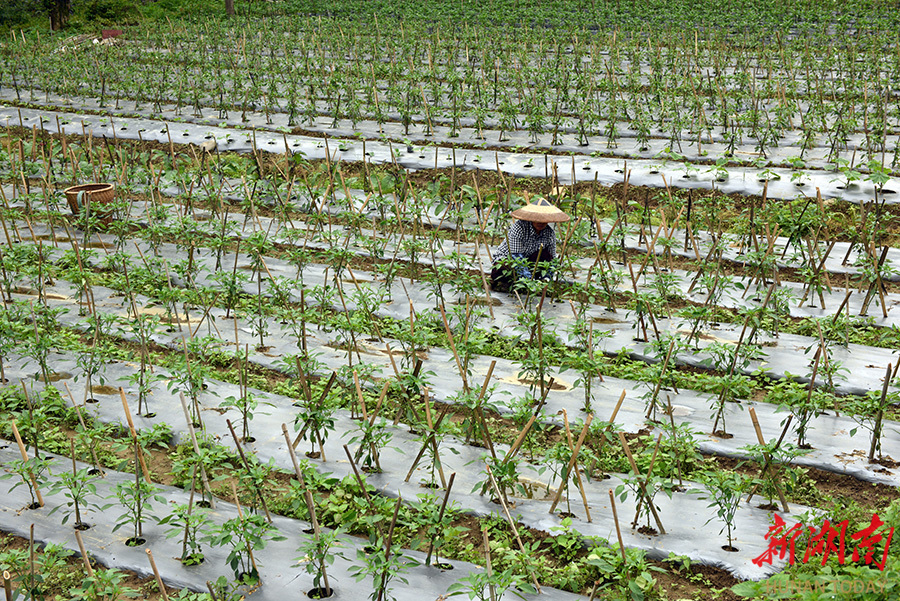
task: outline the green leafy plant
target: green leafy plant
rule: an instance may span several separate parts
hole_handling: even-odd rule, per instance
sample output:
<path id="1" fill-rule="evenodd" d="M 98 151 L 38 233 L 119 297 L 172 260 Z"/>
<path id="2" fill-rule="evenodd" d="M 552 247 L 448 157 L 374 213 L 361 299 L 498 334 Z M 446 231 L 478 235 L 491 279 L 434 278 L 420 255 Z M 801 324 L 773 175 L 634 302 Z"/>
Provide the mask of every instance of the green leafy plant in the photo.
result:
<path id="1" fill-rule="evenodd" d="M 9 479 L 18 476 L 20 480 L 15 483 L 9 490 L 11 492 L 20 486 L 24 485 L 28 488 L 31 498 L 31 503 L 27 508 L 35 508 L 39 506 L 36 492 L 42 488 L 44 483 L 47 481 L 50 467 L 54 462 L 52 458 L 46 456 L 41 458 L 33 457 L 11 461 L 8 465 L 12 472 L 0 475 L 0 479 Z"/>
<path id="2" fill-rule="evenodd" d="M 81 530 L 87 529 L 91 526 L 82 520 L 82 510 L 91 508 L 102 511 L 104 509 L 89 500 L 93 496 L 97 494 L 95 480 L 96 476 L 91 474 L 89 467 L 88 468 L 74 469 L 72 473 L 63 470 L 58 476 L 58 480 L 50 486 L 51 495 L 62 492 L 68 500 L 62 505 L 57 505 L 50 511 L 51 515 L 60 509 L 64 513 L 62 523 L 66 524 L 70 517 L 74 517 L 74 528 Z"/>
<path id="3" fill-rule="evenodd" d="M 157 494 L 160 489 L 143 478 L 119 482 L 114 489 L 115 493 L 111 498 L 116 498 L 125 511 L 119 517 L 112 532 L 127 526 L 132 528 L 133 536 L 126 541 L 126 545 L 135 546 L 142 544 L 143 524 L 146 513 L 152 508 L 151 501 L 165 503 L 164 498 Z"/>
<path id="4" fill-rule="evenodd" d="M 339 528 L 332 530 L 321 530 L 304 538 L 297 549 L 301 556 L 297 558 L 298 563 L 305 564 L 306 573 L 313 575 L 313 589 L 309 594 L 311 598 L 322 598 L 331 596 L 332 590 L 327 575 L 327 567 L 333 564 L 336 558 L 343 557 L 343 553 L 332 551 L 332 547 L 339 543 L 339 538 L 342 532 Z"/>
<path id="5" fill-rule="evenodd" d="M 256 561 L 252 551 L 264 549 L 269 541 L 285 540 L 264 517 L 258 514 L 245 514 L 241 513 L 238 517 L 232 518 L 213 528 L 204 538 L 213 547 L 225 546 L 229 547 L 229 552 L 226 560 L 234 573 L 235 579 L 240 582 L 253 583 L 259 582 L 260 578 Z"/>
<path id="6" fill-rule="evenodd" d="M 710 502 L 708 507 L 716 509 L 716 515 L 723 524 L 720 534 L 727 530 L 727 545 L 722 547 L 727 551 L 737 551 L 738 549 L 734 547 L 732 533 L 734 528 L 736 515 L 744 493 L 752 483 L 750 479 L 739 473 L 726 470 L 711 470 L 702 475 L 699 481 L 703 484 L 705 492 L 696 489 L 688 492 L 703 494 Z M 707 523 L 716 518 L 710 518 Z"/>
<path id="7" fill-rule="evenodd" d="M 204 556 L 202 542 L 203 538 L 202 533 L 208 531 L 212 523 L 207 509 L 200 507 L 195 504 L 179 504 L 172 508 L 173 512 L 157 521 L 160 525 L 169 526 L 166 533 L 166 538 L 173 538 L 179 536 L 183 536 L 182 552 L 180 560 L 185 566 L 198 565 L 204 561 Z"/>

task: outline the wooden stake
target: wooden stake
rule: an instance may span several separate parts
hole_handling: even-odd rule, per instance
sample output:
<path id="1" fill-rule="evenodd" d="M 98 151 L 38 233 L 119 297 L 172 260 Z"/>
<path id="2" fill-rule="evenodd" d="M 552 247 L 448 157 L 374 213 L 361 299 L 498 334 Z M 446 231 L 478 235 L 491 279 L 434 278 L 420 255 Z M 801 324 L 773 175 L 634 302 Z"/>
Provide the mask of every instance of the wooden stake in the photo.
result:
<path id="1" fill-rule="evenodd" d="M 91 565 L 89 557 L 82 539 L 80 531 L 76 529 L 75 534 L 76 540 L 81 553 L 84 564 L 89 577 L 94 577 L 94 571 Z"/>
<path id="2" fill-rule="evenodd" d="M 871 464 L 874 460 L 874 456 L 879 438 L 881 434 L 883 414 L 883 408 L 890 383 L 892 374 L 892 365 L 888 364 L 884 381 L 880 402 L 880 406 L 878 411 L 873 429 L 872 438 L 868 459 Z"/>
<path id="3" fill-rule="evenodd" d="M 160 591 L 164 601 L 168 601 L 169 599 L 165 586 L 158 570 L 154 559 L 151 550 L 147 549 L 146 551 L 151 567 L 153 571 Z"/>
<path id="4" fill-rule="evenodd" d="M 492 485 L 498 496 L 500 502 L 512 531 L 521 551 L 524 553 L 525 549 L 520 536 L 516 527 L 515 522 L 512 518 L 502 492 L 499 487 L 489 465 L 486 462 L 485 466 Z M 531 573 L 532 580 L 538 593 L 542 591 L 534 573 Z"/>
<path id="5" fill-rule="evenodd" d="M 623 433 L 619 431 L 618 436 L 634 473 L 639 480 L 639 485 L 643 494 L 641 498 L 647 498 L 647 502 L 650 510 L 657 524 L 660 534 L 666 534 L 666 533 L 655 507 L 649 498 L 646 487 L 646 478 L 643 477 L 638 469 Z"/>
<path id="6" fill-rule="evenodd" d="M 143 471 L 143 476 L 148 484 L 152 484 L 149 472 L 146 466 L 142 451 L 138 442 L 137 434 L 135 429 L 130 411 L 123 388 L 119 386 L 119 392 L 130 433 L 135 447 L 135 453 L 138 458 L 141 470 Z"/>
<path id="7" fill-rule="evenodd" d="M 250 472 L 250 467 L 246 456 L 237 436 L 230 419 L 226 419 L 226 423 L 233 438 L 241 460 L 248 473 Z M 260 501 L 266 515 L 267 520 L 271 525 L 272 519 L 268 510 L 266 502 L 261 490 L 254 484 L 254 490 Z"/>
<path id="8" fill-rule="evenodd" d="M 188 431 L 190 436 L 194 451 L 197 456 L 201 455 L 199 446 L 193 424 L 190 418 L 187 402 L 183 393 L 179 393 L 181 403 L 186 421 Z M 210 507 L 215 510 L 216 507 L 215 502 L 209 482 L 208 475 L 204 466 L 200 464 L 201 479 L 205 492 L 209 497 Z"/>
<path id="9" fill-rule="evenodd" d="M 12 581 L 12 577 L 9 572 L 4 570 L 2 574 L 4 589 L 5 593 L 6 601 L 12 601 L 12 587 L 11 589 Z"/>
<path id="10" fill-rule="evenodd" d="M 11 427 L 22 457 L 23 462 L 27 462 L 29 459 L 26 449 L 21 437 L 14 419 L 10 420 Z M 42 507 L 44 506 L 44 501 L 40 491 L 35 477 L 31 470 L 29 470 L 29 476 L 37 497 L 39 505 Z"/>
<path id="11" fill-rule="evenodd" d="M 455 479 L 456 474 L 454 471 L 450 476 L 446 489 L 444 497 L 437 520 L 439 525 L 441 521 L 448 503 L 450 492 Z M 431 557 L 434 550 L 433 538 L 429 545 L 429 550 L 426 557 L 425 565 L 429 567 Z"/>
<path id="12" fill-rule="evenodd" d="M 749 410 L 750 417 L 757 437 L 758 443 L 765 446 L 765 442 L 755 410 L 752 406 Z M 772 473 L 772 481 L 778 494 L 784 512 L 790 512 L 784 493 L 780 484 L 775 476 L 777 475 Z M 764 459 L 765 463 L 764 468 L 760 475 L 771 469 L 771 457 L 769 453 L 764 453 Z M 780 445 L 781 439 L 776 444 Z M 752 497 L 748 496 L 748 501 Z"/>
<path id="13" fill-rule="evenodd" d="M 593 418 L 593 414 L 588 414 L 587 418 L 577 442 L 573 448 L 566 415 L 564 410 L 564 419 L 566 424 L 567 438 L 572 454 L 568 463 L 561 476 L 562 482 L 555 496 L 552 504 L 549 513 L 553 513 L 561 498 L 562 493 L 566 486 L 567 481 L 572 469 L 574 469 L 578 479 L 578 484 L 582 497 L 587 517 L 587 521 L 592 522 L 583 486 L 577 466 L 577 457 L 588 432 Z"/>
<path id="14" fill-rule="evenodd" d="M 617 536 L 623 561 L 623 565 L 627 565 L 626 555 L 619 522 L 617 517 L 617 513 L 614 495 L 613 491 L 609 489 L 608 493 L 610 498 L 612 512 L 616 529 Z"/>

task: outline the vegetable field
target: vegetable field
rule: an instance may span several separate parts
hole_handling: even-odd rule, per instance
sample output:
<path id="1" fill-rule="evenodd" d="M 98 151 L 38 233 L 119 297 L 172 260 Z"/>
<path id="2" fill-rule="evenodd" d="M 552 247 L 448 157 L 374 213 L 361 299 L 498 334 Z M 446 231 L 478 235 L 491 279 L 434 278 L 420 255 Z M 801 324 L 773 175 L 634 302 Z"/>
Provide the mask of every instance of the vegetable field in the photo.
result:
<path id="1" fill-rule="evenodd" d="M 372 599 L 593 599 L 898 599 L 900 484 L 900 312 L 900 51 L 895 10 L 878 0 L 847 3 L 613 3 L 580 1 L 539 3 L 275 2 L 250 4 L 228 19 L 202 12 L 145 19 L 107 37 L 15 30 L 0 41 L 0 527 L 0 562 L 6 599 Z M 502 293 L 490 289 L 491 261 L 512 222 L 509 213 L 535 198 L 548 198 L 572 217 L 557 225 L 555 277 Z"/>

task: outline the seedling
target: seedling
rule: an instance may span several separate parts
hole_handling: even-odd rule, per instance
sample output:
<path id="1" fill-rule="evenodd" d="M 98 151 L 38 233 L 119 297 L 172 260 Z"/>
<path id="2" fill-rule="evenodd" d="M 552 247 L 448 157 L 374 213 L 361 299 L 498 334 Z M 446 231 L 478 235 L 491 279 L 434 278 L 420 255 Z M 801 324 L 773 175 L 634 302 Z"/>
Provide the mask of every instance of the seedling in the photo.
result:
<path id="1" fill-rule="evenodd" d="M 742 500 L 742 496 L 752 483 L 745 475 L 725 470 L 712 470 L 703 475 L 701 481 L 705 490 L 705 499 L 710 501 L 708 507 L 716 509 L 717 516 L 721 521 L 723 526 L 720 532 L 727 531 L 727 545 L 721 546 L 725 550 L 731 552 L 739 551 L 733 544 L 732 534 L 735 524 L 736 514 Z M 693 490 L 689 492 L 704 494 L 701 490 Z M 710 518 L 707 523 L 716 518 Z"/>

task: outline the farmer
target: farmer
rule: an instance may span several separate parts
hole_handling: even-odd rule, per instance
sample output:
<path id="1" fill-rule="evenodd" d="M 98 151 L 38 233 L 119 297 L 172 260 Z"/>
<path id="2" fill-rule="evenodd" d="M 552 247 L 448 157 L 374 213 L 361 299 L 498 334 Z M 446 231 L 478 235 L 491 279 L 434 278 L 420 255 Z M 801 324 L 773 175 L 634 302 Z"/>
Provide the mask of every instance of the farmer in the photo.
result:
<path id="1" fill-rule="evenodd" d="M 542 197 L 530 202 L 510 214 L 517 219 L 510 228 L 506 238 L 495 253 L 491 275 L 491 286 L 494 291 L 507 292 L 514 287 L 519 280 L 526 279 L 550 280 L 553 276 L 549 263 L 555 259 L 556 240 L 554 229 L 547 224 L 569 221 L 569 216 Z"/>

